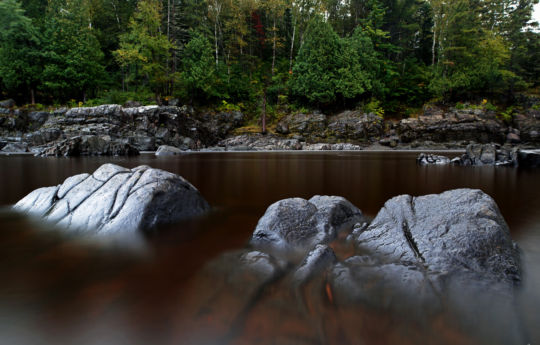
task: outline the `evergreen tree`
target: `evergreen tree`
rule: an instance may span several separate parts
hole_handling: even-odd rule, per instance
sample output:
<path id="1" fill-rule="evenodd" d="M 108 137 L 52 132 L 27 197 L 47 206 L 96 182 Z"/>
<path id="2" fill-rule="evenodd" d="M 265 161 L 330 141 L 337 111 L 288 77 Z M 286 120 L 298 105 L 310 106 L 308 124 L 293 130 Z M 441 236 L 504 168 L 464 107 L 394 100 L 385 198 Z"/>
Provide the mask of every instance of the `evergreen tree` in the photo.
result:
<path id="1" fill-rule="evenodd" d="M 14 94 L 20 91 L 25 92 L 30 95 L 31 104 L 35 103 L 35 90 L 40 78 L 41 67 L 40 64 L 41 51 L 39 35 L 34 28 L 30 19 L 26 17 L 20 3 L 15 0 L 4 0 L 0 2 L 0 37 L 0 81 L 8 92 Z"/>
<path id="2" fill-rule="evenodd" d="M 330 104 L 339 99 L 353 99 L 371 88 L 371 80 L 369 76 L 369 71 L 365 70 L 374 57 L 371 42 L 368 36 L 359 31 L 349 40 L 343 40 L 335 33 L 330 25 L 319 17 L 314 19 L 309 26 L 304 44 L 301 48 L 293 69 L 293 75 L 290 81 L 291 93 L 300 98 L 304 97 L 312 103 L 322 105 Z"/>
<path id="3" fill-rule="evenodd" d="M 204 99 L 212 95 L 214 83 L 215 69 L 212 47 L 209 41 L 201 33 L 193 33 L 192 38 L 183 50 L 182 63 L 181 82 L 185 89 L 186 96 L 192 101 L 197 98 Z"/>
<path id="4" fill-rule="evenodd" d="M 105 82 L 105 74 L 103 62 L 103 54 L 90 24 L 88 9 L 84 3 L 64 3 L 60 1 L 51 1 L 45 18 L 44 49 L 45 64 L 42 76 L 42 90 L 60 100 L 71 99 L 69 98 L 85 101 L 88 95 L 95 94 L 96 90 Z"/>
<path id="5" fill-rule="evenodd" d="M 165 34 L 161 30 L 162 6 L 160 0 L 141 0 L 138 4 L 135 13 L 131 19 L 128 27 L 129 31 L 120 37 L 120 48 L 115 51 L 117 61 L 124 68 L 129 68 L 136 81 L 143 85 L 148 85 L 155 95 L 158 103 L 161 103 L 161 96 L 168 91 L 168 87 L 172 77 L 169 72 L 168 64 L 173 46 Z"/>

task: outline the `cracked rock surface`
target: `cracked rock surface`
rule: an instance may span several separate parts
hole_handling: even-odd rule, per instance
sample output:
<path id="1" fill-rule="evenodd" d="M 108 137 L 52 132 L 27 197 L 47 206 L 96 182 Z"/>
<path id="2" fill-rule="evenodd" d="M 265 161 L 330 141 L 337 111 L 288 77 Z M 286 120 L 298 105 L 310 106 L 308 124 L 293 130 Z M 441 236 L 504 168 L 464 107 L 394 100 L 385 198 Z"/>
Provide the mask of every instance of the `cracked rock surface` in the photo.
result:
<path id="1" fill-rule="evenodd" d="M 37 189 L 15 204 L 13 209 L 42 217 L 48 221 L 75 231 L 100 234 L 133 233 L 154 228 L 160 225 L 168 224 L 201 215 L 209 209 L 209 205 L 194 186 L 180 176 L 165 171 L 144 166 L 129 169 L 113 164 L 104 164 L 92 174 L 81 174 L 67 178 L 61 185 Z"/>
<path id="2" fill-rule="evenodd" d="M 518 283 L 520 279 L 519 253 L 517 247 L 511 239 L 509 229 L 496 204 L 491 197 L 479 190 L 469 189 L 457 189 L 438 194 L 415 197 L 403 195 L 392 198 L 387 202 L 367 229 L 356 236 L 356 244 L 360 250 L 370 253 L 390 262 L 408 262 L 424 265 L 428 271 L 435 273 L 447 273 L 455 271 L 465 271 L 487 276 L 511 283 Z"/>

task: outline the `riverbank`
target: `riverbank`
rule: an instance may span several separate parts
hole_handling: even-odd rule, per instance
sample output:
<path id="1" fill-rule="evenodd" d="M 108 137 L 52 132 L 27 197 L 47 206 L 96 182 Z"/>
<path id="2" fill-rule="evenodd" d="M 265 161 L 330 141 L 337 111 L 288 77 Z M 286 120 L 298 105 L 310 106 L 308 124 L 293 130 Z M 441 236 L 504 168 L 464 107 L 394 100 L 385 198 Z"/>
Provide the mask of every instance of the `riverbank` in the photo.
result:
<path id="1" fill-rule="evenodd" d="M 398 150 L 463 150 L 471 143 L 493 143 L 499 146 L 532 149 L 540 147 L 540 112 L 537 102 L 525 102 L 523 106 L 509 118 L 504 118 L 493 111 L 479 106 L 442 108 L 434 106 L 426 106 L 418 116 L 399 120 L 382 118 L 372 113 L 367 114 L 357 110 L 344 111 L 336 114 L 325 114 L 319 111 L 287 113 L 271 122 L 265 135 L 261 134 L 257 120 L 239 111 L 219 112 L 198 109 L 188 106 L 136 106 L 104 105 L 95 107 L 61 108 L 48 111 L 36 111 L 25 108 L 0 108 L 0 150 L 5 153 L 21 153 L 28 152 L 43 156 L 113 155 L 134 155 L 144 151 L 155 151 L 162 145 L 171 146 L 182 152 L 193 151 L 284 151 L 294 150 L 317 151 Z"/>

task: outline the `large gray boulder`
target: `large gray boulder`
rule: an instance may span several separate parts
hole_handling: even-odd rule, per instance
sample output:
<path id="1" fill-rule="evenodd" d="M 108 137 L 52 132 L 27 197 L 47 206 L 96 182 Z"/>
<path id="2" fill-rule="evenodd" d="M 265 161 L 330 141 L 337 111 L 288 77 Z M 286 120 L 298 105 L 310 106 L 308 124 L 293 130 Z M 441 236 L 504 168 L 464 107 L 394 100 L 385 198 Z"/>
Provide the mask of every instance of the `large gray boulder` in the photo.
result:
<path id="1" fill-rule="evenodd" d="M 92 174 L 81 174 L 67 178 L 61 185 L 37 189 L 18 202 L 13 209 L 40 217 L 74 231 L 85 232 L 96 234 L 135 233 L 201 215 L 209 209 L 209 205 L 194 186 L 180 176 L 165 171 L 144 166 L 129 169 L 113 164 L 104 164 Z"/>
<path id="2" fill-rule="evenodd" d="M 438 194 L 415 197 L 403 195 L 392 198 L 387 202 L 367 229 L 356 236 L 356 244 L 360 251 L 367 252 L 389 262 L 414 263 L 426 267 L 427 271 L 436 274 L 446 274 L 461 271 L 474 273 L 478 277 L 485 277 L 513 284 L 521 282 L 519 254 L 516 244 L 512 241 L 508 227 L 495 202 L 491 197 L 479 190 L 467 189 L 457 189 Z"/>
<path id="3" fill-rule="evenodd" d="M 306 253 L 318 244 L 328 243 L 336 238 L 337 233 L 341 230 L 364 220 L 362 212 L 343 197 L 333 196 L 315 196 L 309 200 L 298 198 L 285 199 L 272 204 L 258 222 L 250 243 L 256 248 L 285 253 Z"/>

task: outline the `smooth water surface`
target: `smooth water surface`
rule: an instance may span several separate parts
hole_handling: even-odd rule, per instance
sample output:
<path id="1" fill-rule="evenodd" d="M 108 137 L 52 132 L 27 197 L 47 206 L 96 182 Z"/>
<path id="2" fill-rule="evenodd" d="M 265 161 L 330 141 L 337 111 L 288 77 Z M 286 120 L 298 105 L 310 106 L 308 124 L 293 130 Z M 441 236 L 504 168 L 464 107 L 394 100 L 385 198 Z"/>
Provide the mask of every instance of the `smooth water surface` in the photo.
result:
<path id="1" fill-rule="evenodd" d="M 182 310 L 193 289 L 192 280 L 205 264 L 222 253 L 245 247 L 258 220 L 271 203 L 287 197 L 309 198 L 314 195 L 339 195 L 348 199 L 370 217 L 374 217 L 387 199 L 400 194 L 423 195 L 458 188 L 479 188 L 494 198 L 511 229 L 512 235 L 522 248 L 525 271 L 519 309 L 530 343 L 540 342 L 540 294 L 540 171 L 501 167 L 416 166 L 416 152 L 300 152 L 256 153 L 194 153 L 170 157 L 141 156 L 130 158 L 38 158 L 27 156 L 0 157 L 0 205 L 6 206 L 14 203 L 36 188 L 59 184 L 66 178 L 75 174 L 94 171 L 102 164 L 110 162 L 130 168 L 144 164 L 182 175 L 195 186 L 214 208 L 208 217 L 165 228 L 148 239 L 149 249 L 142 254 L 117 244 L 110 246 L 66 236 L 53 229 L 44 229 L 40 222 L 4 212 L 0 217 L 0 343 L 78 343 L 142 343 L 184 344 L 186 334 Z M 387 343 L 396 339 L 377 337 L 381 334 L 373 334 L 372 342 Z M 329 336 L 328 342 L 340 344 L 340 339 Z M 445 335 L 449 339 L 464 343 L 463 339 Z"/>

